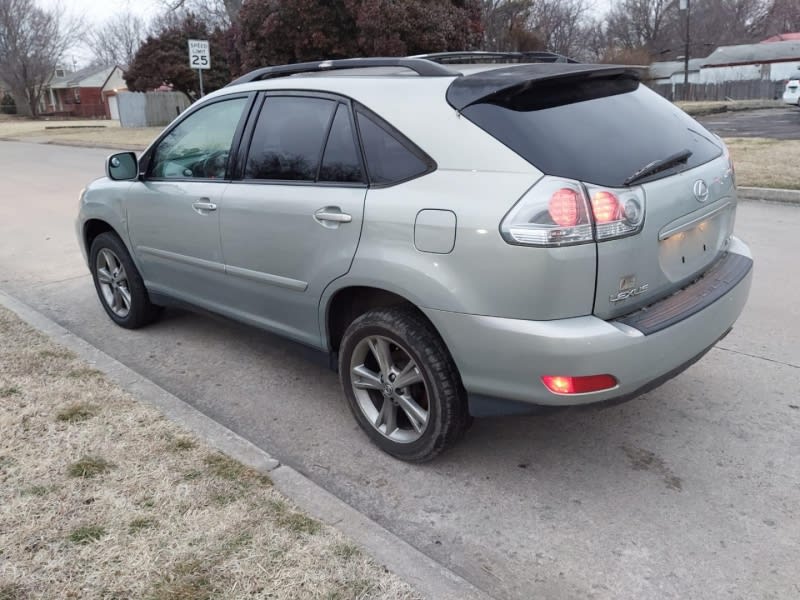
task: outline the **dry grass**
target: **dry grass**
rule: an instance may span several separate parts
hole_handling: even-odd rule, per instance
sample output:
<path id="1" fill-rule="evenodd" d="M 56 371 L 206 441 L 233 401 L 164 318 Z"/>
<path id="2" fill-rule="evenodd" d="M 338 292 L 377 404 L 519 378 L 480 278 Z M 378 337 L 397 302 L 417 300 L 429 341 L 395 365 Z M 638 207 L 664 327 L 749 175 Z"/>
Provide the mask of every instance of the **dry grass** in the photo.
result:
<path id="1" fill-rule="evenodd" d="M 737 185 L 745 186 L 790 189 L 800 189 L 800 168 L 798 168 L 798 157 L 800 157 L 800 140 L 782 140 L 759 138 L 729 138 L 724 140 L 729 148 L 735 165 Z"/>
<path id="2" fill-rule="evenodd" d="M 785 106 L 781 101 L 775 100 L 734 100 L 732 101 L 689 101 L 685 102 L 681 101 L 675 102 L 675 104 L 690 115 L 702 115 L 730 111 L 750 110 L 768 108 L 778 108 Z"/>
<path id="3" fill-rule="evenodd" d="M 121 128 L 118 121 L 102 120 L 33 120 L 20 118 L 0 120 L 0 138 L 59 143 L 128 148 L 132 150 L 143 149 L 164 129 L 159 127 L 137 128 Z"/>
<path id="4" fill-rule="evenodd" d="M 334 530 L 299 512 L 271 486 L 270 479 L 212 450 L 149 407 L 137 402 L 77 359 L 0 308 L 0 586 L 0 600 L 51 598 L 140 598 L 159 600 L 218 598 L 416 598 L 408 586 L 363 555 L 359 549 Z"/>

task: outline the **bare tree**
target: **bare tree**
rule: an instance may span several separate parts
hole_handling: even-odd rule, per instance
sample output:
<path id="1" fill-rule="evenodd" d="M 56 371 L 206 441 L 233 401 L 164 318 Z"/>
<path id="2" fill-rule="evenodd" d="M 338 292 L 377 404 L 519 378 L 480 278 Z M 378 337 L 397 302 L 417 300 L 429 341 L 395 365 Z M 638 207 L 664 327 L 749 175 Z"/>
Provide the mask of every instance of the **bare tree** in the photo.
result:
<path id="1" fill-rule="evenodd" d="M 39 104 L 44 88 L 52 78 L 62 56 L 79 38 L 83 30 L 82 19 L 67 16 L 61 4 L 48 11 L 41 9 L 31 0 L 0 0 L 0 78 L 12 92 L 20 115 L 34 116 L 38 114 Z"/>
<path id="2" fill-rule="evenodd" d="M 127 9 L 109 19 L 89 32 L 86 42 L 94 56 L 95 62 L 105 65 L 117 65 L 125 67 L 131 64 L 135 55 L 145 38 L 147 26 L 143 19 Z"/>
<path id="3" fill-rule="evenodd" d="M 673 13 L 677 13 L 677 3 L 670 0 L 621 0 L 611 8 L 606 18 L 607 24 L 607 35 L 612 46 L 628 50 L 644 48 L 652 53 L 661 41 L 663 30 L 668 22 L 668 17 L 672 15 L 667 10 L 674 6 Z"/>
<path id="4" fill-rule="evenodd" d="M 161 0 L 161 4 L 166 8 L 168 12 L 175 12 L 188 11 L 196 15 L 211 25 L 234 25 L 238 24 L 239 14 L 242 6 L 243 0 Z"/>
<path id="5" fill-rule="evenodd" d="M 583 53 L 587 42 L 585 30 L 586 26 L 587 6 L 585 0 L 536 0 L 529 21 L 529 27 L 536 32 L 547 50 L 567 56 L 576 56 Z"/>
<path id="6" fill-rule="evenodd" d="M 492 51 L 518 51 L 539 50 L 544 48 L 544 44 L 529 27 L 529 23 L 533 5 L 535 0 L 482 0 L 484 34 L 484 49 Z"/>

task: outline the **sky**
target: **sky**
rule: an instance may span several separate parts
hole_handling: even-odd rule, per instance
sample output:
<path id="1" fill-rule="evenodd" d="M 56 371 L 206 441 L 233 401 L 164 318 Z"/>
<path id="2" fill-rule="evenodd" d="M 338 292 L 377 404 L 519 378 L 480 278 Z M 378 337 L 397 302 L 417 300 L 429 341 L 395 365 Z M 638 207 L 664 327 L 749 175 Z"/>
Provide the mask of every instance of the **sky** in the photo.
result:
<path id="1" fill-rule="evenodd" d="M 127 7 L 134 13 L 147 19 L 160 12 L 162 4 L 161 0 L 36 0 L 37 4 L 45 8 L 51 8 L 57 5 L 63 6 L 69 14 L 83 16 L 86 20 L 88 25 L 100 24 L 105 20 Z M 91 59 L 91 54 L 87 48 L 79 45 L 69 51 L 66 58 L 67 66 L 74 60 L 79 67 L 85 66 Z M 592 13 L 599 15 L 605 12 L 614 0 L 586 0 Z"/>
<path id="2" fill-rule="evenodd" d="M 58 5 L 62 6 L 69 15 L 81 16 L 85 19 L 88 26 L 101 24 L 107 19 L 127 7 L 135 14 L 148 18 L 160 12 L 160 0 L 36 0 L 37 4 L 43 8 L 50 9 Z M 92 55 L 84 45 L 78 45 L 70 50 L 65 57 L 65 66 L 71 68 L 74 62 L 78 68 L 85 66 L 91 61 Z"/>

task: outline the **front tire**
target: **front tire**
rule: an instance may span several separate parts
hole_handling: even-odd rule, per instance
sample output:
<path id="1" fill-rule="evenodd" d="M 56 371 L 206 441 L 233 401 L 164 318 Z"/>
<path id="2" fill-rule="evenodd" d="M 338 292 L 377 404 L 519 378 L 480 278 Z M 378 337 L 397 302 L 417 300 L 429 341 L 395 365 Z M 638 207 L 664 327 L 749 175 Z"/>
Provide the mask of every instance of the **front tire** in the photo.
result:
<path id="1" fill-rule="evenodd" d="M 445 345 L 433 327 L 415 310 L 405 307 L 391 307 L 371 310 L 354 320 L 345 333 L 340 347 L 339 371 L 344 393 L 356 420 L 376 445 L 389 454 L 404 461 L 421 462 L 429 460 L 456 443 L 463 435 L 469 423 L 469 417 L 465 393 L 456 367 Z"/>
<path id="2" fill-rule="evenodd" d="M 125 245 L 115 233 L 106 232 L 97 236 L 92 242 L 89 255 L 89 263 L 96 290 L 102 306 L 110 318 L 119 326 L 130 329 L 140 328 L 156 320 L 160 313 L 160 308 L 151 303 L 142 279 Z"/>

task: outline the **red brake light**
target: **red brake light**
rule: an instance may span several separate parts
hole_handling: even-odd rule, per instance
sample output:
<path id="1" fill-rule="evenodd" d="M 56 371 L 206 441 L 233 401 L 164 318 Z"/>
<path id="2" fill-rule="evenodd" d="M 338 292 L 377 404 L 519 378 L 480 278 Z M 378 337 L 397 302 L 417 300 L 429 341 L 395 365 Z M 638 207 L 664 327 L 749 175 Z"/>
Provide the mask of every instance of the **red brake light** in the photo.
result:
<path id="1" fill-rule="evenodd" d="M 601 375 L 579 376 L 542 376 L 542 381 L 549 390 L 557 394 L 577 394 L 600 391 L 613 388 L 617 385 L 617 381 L 614 376 L 606 374 Z"/>
<path id="2" fill-rule="evenodd" d="M 606 191 L 598 191 L 591 196 L 592 209 L 595 218 L 598 223 L 606 223 L 614 221 L 619 218 L 619 202 L 617 198 L 613 193 Z"/>
<path id="3" fill-rule="evenodd" d="M 578 193 L 574 190 L 567 188 L 562 188 L 555 191 L 550 198 L 548 209 L 551 217 L 556 224 L 563 227 L 572 227 L 578 225 L 579 215 L 579 203 L 580 199 Z"/>

